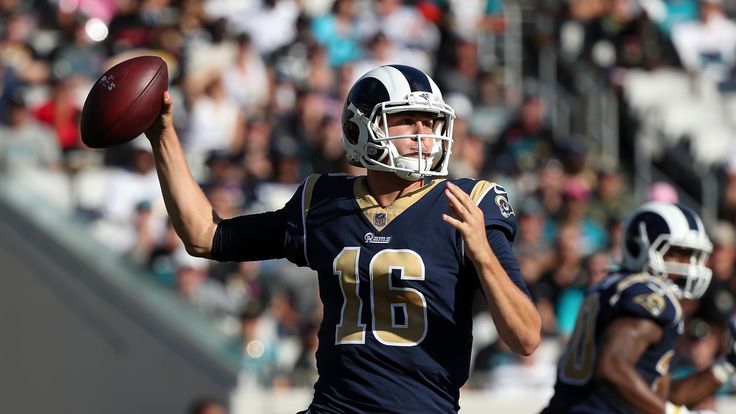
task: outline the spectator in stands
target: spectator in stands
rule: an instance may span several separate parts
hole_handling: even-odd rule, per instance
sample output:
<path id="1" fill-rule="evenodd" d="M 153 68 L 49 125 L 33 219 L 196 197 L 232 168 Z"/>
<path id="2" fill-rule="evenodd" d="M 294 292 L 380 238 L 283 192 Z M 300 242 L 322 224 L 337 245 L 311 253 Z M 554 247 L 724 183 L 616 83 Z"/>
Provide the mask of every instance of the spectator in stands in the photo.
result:
<path id="1" fill-rule="evenodd" d="M 264 0 L 257 3 L 253 3 L 250 7 L 242 12 L 229 15 L 228 17 L 235 33 L 246 33 L 250 35 L 256 49 L 262 56 L 267 57 L 279 49 L 290 44 L 296 37 L 296 24 L 299 13 L 299 6 L 297 1 L 291 0 Z"/>
<path id="2" fill-rule="evenodd" d="M 33 37 L 36 33 L 35 27 L 37 23 L 37 18 L 29 8 L 20 7 L 17 3 L 16 7 L 10 10 L 0 20 L 3 24 L 0 34 L 0 62 L 11 68 L 21 81 L 30 85 L 41 85 L 48 81 L 50 73 L 50 66 L 48 61 L 40 58 L 40 54 L 33 47 Z"/>
<path id="3" fill-rule="evenodd" d="M 0 169 L 7 172 L 28 169 L 37 169 L 50 170 L 59 169 L 61 164 L 61 154 L 59 145 L 51 129 L 35 121 L 26 104 L 25 99 L 22 95 L 20 89 L 9 99 L 8 108 L 8 125 L 0 125 Z"/>
<path id="4" fill-rule="evenodd" d="M 657 0 L 647 0 L 640 3 L 642 7 L 650 18 L 655 22 L 663 33 L 669 37 L 671 36 L 672 28 L 681 23 L 697 20 L 698 16 L 698 4 L 700 0 L 669 0 L 665 1 Z"/>
<path id="5" fill-rule="evenodd" d="M 546 231 L 554 234 L 557 232 L 556 227 L 573 226 L 578 228 L 582 237 L 580 249 L 583 256 L 586 256 L 594 252 L 605 248 L 608 244 L 608 236 L 604 230 L 604 226 L 591 219 L 588 215 L 588 209 L 591 196 L 591 188 L 586 182 L 579 178 L 575 177 L 567 179 L 563 189 L 563 206 L 561 214 L 556 222 L 551 222 Z"/>
<path id="6" fill-rule="evenodd" d="M 242 150 L 244 137 L 244 114 L 237 102 L 228 95 L 224 86 L 221 73 L 215 72 L 207 81 L 202 94 L 193 96 L 190 115 L 190 126 L 186 140 L 187 154 L 195 179 L 203 180 L 206 157 L 209 151 L 217 150 L 235 154 Z"/>
<path id="7" fill-rule="evenodd" d="M 622 217 L 629 211 L 635 208 L 635 202 L 631 190 L 627 184 L 623 173 L 618 166 L 607 164 L 606 161 L 601 161 L 597 173 L 597 178 L 590 202 L 587 209 L 587 215 L 601 226 L 606 226 L 610 220 Z"/>
<path id="8" fill-rule="evenodd" d="M 666 202 L 675 203 L 679 202 L 679 196 L 677 191 L 672 184 L 664 181 L 657 181 L 652 183 L 647 190 L 646 197 L 646 201 L 662 201 Z"/>
<path id="9" fill-rule="evenodd" d="M 310 158 L 308 168 L 315 172 L 321 173 L 329 171 L 345 171 L 345 164 L 344 155 L 341 143 L 342 135 L 342 129 L 339 118 L 327 115 L 323 117 L 320 127 L 320 132 L 315 135 L 317 141 L 312 143 L 313 152 Z"/>
<path id="10" fill-rule="evenodd" d="M 544 208 L 545 214 L 551 221 L 557 220 L 561 217 L 564 202 L 563 199 L 563 191 L 565 183 L 562 163 L 557 159 L 550 159 L 541 163 L 537 169 L 538 176 L 537 181 L 537 187 L 535 193 Z M 549 241 L 555 236 L 553 231 L 546 229 L 544 234 Z"/>
<path id="11" fill-rule="evenodd" d="M 700 0 L 700 19 L 693 22 L 684 22 L 673 27 L 672 38 L 683 66 L 690 72 L 698 74 L 704 74 L 717 81 L 727 80 L 736 66 L 736 24 L 725 14 L 723 0 Z"/>
<path id="12" fill-rule="evenodd" d="M 453 132 L 453 145 L 452 162 L 449 173 L 451 177 L 478 177 L 482 176 L 485 163 L 485 143 L 470 131 L 470 121 L 473 116 L 473 107 L 472 103 L 468 97 L 457 93 L 447 94 L 446 102 L 454 108 L 456 116 Z"/>
<path id="13" fill-rule="evenodd" d="M 702 319 L 722 326 L 736 310 L 736 231 L 732 222 L 724 221 L 719 221 L 710 231 L 712 241 L 714 246 L 709 265 L 713 272 L 711 282 L 704 296 L 701 300 L 697 315 Z"/>
<path id="14" fill-rule="evenodd" d="M 516 212 L 519 224 L 519 234 L 513 246 L 514 255 L 519 258 L 519 264 L 521 272 L 526 282 L 530 285 L 537 283 L 541 277 L 549 271 L 555 263 L 555 255 L 550 241 L 545 239 L 543 231 L 546 219 L 544 210 L 540 202 L 533 196 L 529 196 L 521 201 Z"/>
<path id="15" fill-rule="evenodd" d="M 271 139 L 273 127 L 271 122 L 260 116 L 252 116 L 247 121 L 245 143 L 242 159 L 241 166 L 245 175 L 245 179 L 249 192 L 253 192 L 259 182 L 271 179 L 274 173 L 274 167 L 270 157 L 272 144 Z M 256 200 L 248 200 L 249 204 Z"/>
<path id="16" fill-rule="evenodd" d="M 157 239 L 155 244 L 148 253 L 149 255 L 146 268 L 152 273 L 153 279 L 165 286 L 175 290 L 176 282 L 176 265 L 174 259 L 174 254 L 180 247 L 181 242 L 171 223 L 167 221 L 163 235 Z"/>
<path id="17" fill-rule="evenodd" d="M 321 92 L 301 87 L 297 92 L 294 110 L 281 116 L 276 122 L 271 134 L 271 153 L 286 155 L 293 155 L 308 162 L 324 138 L 319 136 L 322 129 L 324 116 L 330 115 L 329 111 L 335 104 L 329 96 Z"/>
<path id="18" fill-rule="evenodd" d="M 723 172 L 723 184 L 719 194 L 720 198 L 718 212 L 718 218 L 735 223 L 736 223 L 736 150 L 730 156 Z"/>
<path id="19" fill-rule="evenodd" d="M 141 202 L 149 203 L 153 216 L 149 222 L 153 229 L 155 239 L 162 234 L 166 221 L 165 210 L 163 206 L 163 198 L 160 193 L 157 174 L 154 168 L 150 144 L 143 138 L 137 138 L 127 146 L 128 164 L 123 168 L 115 168 L 110 175 L 106 185 L 106 191 L 102 208 L 102 218 L 98 228 L 105 244 L 121 254 L 130 251 L 135 244 L 137 235 L 135 219 Z"/>
<path id="20" fill-rule="evenodd" d="M 531 95 L 524 100 L 517 117 L 500 135 L 495 143 L 491 146 L 490 153 L 491 161 L 507 155 L 511 157 L 514 169 L 522 171 L 530 171 L 534 169 L 539 161 L 548 159 L 554 154 L 555 146 L 552 132 L 547 124 L 546 117 L 546 104 L 539 96 Z M 496 163 L 492 161 L 492 165 Z"/>
<path id="21" fill-rule="evenodd" d="M 360 58 L 362 54 L 361 45 L 366 34 L 363 24 L 358 20 L 355 0 L 336 0 L 333 4 L 331 12 L 313 19 L 312 26 L 316 41 L 326 48 L 330 64 L 334 67 L 338 67 L 346 63 L 354 61 Z"/>
<path id="22" fill-rule="evenodd" d="M 411 51 L 407 49 L 399 49 L 396 44 L 389 39 L 383 32 L 378 32 L 365 42 L 365 49 L 361 59 L 354 64 L 353 73 L 353 82 L 373 68 L 381 65 L 395 63 L 409 63 L 413 62 L 413 55 Z"/>
<path id="23" fill-rule="evenodd" d="M 542 275 L 538 282 L 531 284 L 530 288 L 542 320 L 542 332 L 547 335 L 557 335 L 561 332 L 558 323 L 558 315 L 563 312 L 568 313 L 569 309 L 560 309 L 560 298 L 567 289 L 576 289 L 587 284 L 584 271 L 583 240 L 580 227 L 569 224 L 563 224 L 558 233 L 555 246 L 555 262 L 546 273 Z"/>
<path id="24" fill-rule="evenodd" d="M 226 151 L 220 150 L 213 150 L 208 153 L 206 160 L 207 171 L 204 179 L 199 183 L 205 194 L 209 194 L 214 191 L 222 192 L 221 196 L 226 198 L 220 201 L 227 201 L 227 211 L 241 211 L 249 201 L 250 196 L 246 184 L 244 172 L 236 162 L 237 157 Z"/>
<path id="25" fill-rule="evenodd" d="M 0 124 L 8 125 L 9 119 L 9 108 L 13 97 L 22 93 L 20 82 L 14 68 L 0 61 Z"/>
<path id="26" fill-rule="evenodd" d="M 62 38 L 59 45 L 52 53 L 52 69 L 54 78 L 82 77 L 88 82 L 95 81 L 103 69 L 103 65 L 105 61 L 105 54 L 101 47 L 88 36 L 85 28 L 86 18 L 80 15 L 69 18 L 61 28 Z"/>
<path id="27" fill-rule="evenodd" d="M 135 215 L 133 220 L 134 234 L 135 241 L 125 255 L 130 261 L 140 266 L 145 266 L 149 259 L 151 253 L 155 248 L 160 231 L 157 232 L 156 223 L 151 208 L 151 204 L 147 199 L 137 204 L 135 210 Z"/>
<path id="28" fill-rule="evenodd" d="M 335 83 L 336 74 L 329 61 L 329 57 L 326 49 L 322 46 L 318 44 L 314 44 L 308 49 L 307 58 L 307 63 L 308 69 L 304 83 L 308 88 L 323 93 L 328 94 L 332 93 Z"/>
<path id="29" fill-rule="evenodd" d="M 424 51 L 428 56 L 432 56 L 439 44 L 439 32 L 436 26 L 425 18 L 415 6 L 405 4 L 404 0 L 378 0 L 375 4 L 375 13 L 365 16 L 369 19 L 376 19 L 371 26 L 385 35 L 400 47 L 406 47 Z M 419 65 L 418 69 L 427 69 Z M 422 61 L 430 62 L 430 58 Z"/>
<path id="30" fill-rule="evenodd" d="M 253 110 L 263 107 L 267 104 L 270 92 L 269 88 L 270 84 L 269 75 L 265 64 L 261 57 L 254 48 L 250 37 L 246 34 L 237 35 L 237 50 L 232 62 L 225 69 L 222 76 L 226 92 L 246 111 Z"/>
<path id="31" fill-rule="evenodd" d="M 507 97 L 508 93 L 500 81 L 498 75 L 494 72 L 486 72 L 480 74 L 476 86 L 478 91 L 476 97 L 476 101 L 473 102 L 473 115 L 470 121 L 470 129 L 482 139 L 487 142 L 494 140 L 500 135 L 512 118 L 514 114 L 513 106 L 509 103 Z"/>
<path id="32" fill-rule="evenodd" d="M 258 300 L 249 300 L 245 304 L 240 315 L 241 329 L 240 334 L 234 344 L 242 358 L 242 373 L 246 375 L 247 382 L 263 387 L 270 387 L 278 374 L 278 344 L 274 321 L 271 315 L 265 312 L 265 304 Z"/>
<path id="33" fill-rule="evenodd" d="M 479 100 L 479 91 L 477 84 L 481 69 L 478 59 L 478 45 L 473 39 L 457 38 L 454 41 L 454 56 L 450 59 L 446 61 L 438 62 L 436 71 L 438 84 L 448 93 L 459 93 L 465 95 L 473 101 Z"/>
<path id="34" fill-rule="evenodd" d="M 580 283 L 576 283 L 563 290 L 558 299 L 558 303 L 556 308 L 558 332 L 562 343 L 567 342 L 573 332 L 579 311 L 584 302 L 585 296 L 589 288 L 599 282 L 608 274 L 611 269 L 612 263 L 609 256 L 606 252 L 601 250 L 593 253 L 583 259 L 583 272 L 580 278 Z"/>
<path id="35" fill-rule="evenodd" d="M 238 292 L 229 291 L 222 283 L 208 276 L 210 265 L 207 260 L 193 257 L 187 254 L 182 245 L 174 253 L 174 265 L 176 269 L 176 283 L 179 295 L 198 309 L 216 318 L 221 323 L 227 323 L 228 318 L 236 318 L 243 305 L 244 297 Z"/>
<path id="36" fill-rule="evenodd" d="M 75 98 L 72 80 L 71 78 L 53 79 L 50 98 L 34 109 L 34 114 L 37 119 L 52 128 L 55 131 L 59 144 L 65 154 L 80 149 L 82 145 L 79 129 L 79 119 L 81 115 L 81 108 L 79 107 Z"/>
<path id="37" fill-rule="evenodd" d="M 116 3 L 117 7 L 117 11 L 108 25 L 109 34 L 105 40 L 105 44 L 109 55 L 112 55 L 132 49 L 140 48 L 146 46 L 150 38 L 151 27 L 144 22 L 141 12 L 142 2 L 137 0 L 121 0 Z"/>

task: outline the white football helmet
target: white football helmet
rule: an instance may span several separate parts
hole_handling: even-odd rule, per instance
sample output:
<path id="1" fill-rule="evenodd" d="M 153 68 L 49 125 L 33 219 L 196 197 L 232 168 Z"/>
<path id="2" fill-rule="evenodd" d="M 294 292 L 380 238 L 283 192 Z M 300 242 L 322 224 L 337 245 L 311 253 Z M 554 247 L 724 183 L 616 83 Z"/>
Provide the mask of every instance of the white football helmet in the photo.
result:
<path id="1" fill-rule="evenodd" d="M 342 118 L 343 137 L 342 143 L 347 159 L 350 164 L 374 170 L 393 172 L 403 179 L 415 181 L 427 176 L 446 176 L 452 145 L 452 133 L 455 116 L 454 110 L 444 102 L 439 88 L 431 78 L 420 70 L 409 66 L 399 65 L 384 65 L 370 71 L 361 77 L 352 87 L 345 102 Z M 387 115 L 407 111 L 427 112 L 436 115 L 432 134 L 417 134 L 393 136 L 387 136 L 388 127 Z M 406 138 L 416 140 L 421 149 L 422 140 L 433 139 L 430 154 L 423 154 L 421 150 L 418 157 L 405 157 L 400 155 L 392 141 Z"/>
<path id="2" fill-rule="evenodd" d="M 629 219 L 624 228 L 623 253 L 623 268 L 632 271 L 643 271 L 670 282 L 676 294 L 680 297 L 694 299 L 701 297 L 710 283 L 712 272 L 705 265 L 712 251 L 712 244 L 707 235 L 700 217 L 690 209 L 682 205 L 663 202 L 649 202 L 640 207 Z M 683 249 L 690 252 L 689 264 L 673 261 L 666 261 L 664 257 L 670 249 Z M 669 276 L 675 276 L 674 280 Z"/>

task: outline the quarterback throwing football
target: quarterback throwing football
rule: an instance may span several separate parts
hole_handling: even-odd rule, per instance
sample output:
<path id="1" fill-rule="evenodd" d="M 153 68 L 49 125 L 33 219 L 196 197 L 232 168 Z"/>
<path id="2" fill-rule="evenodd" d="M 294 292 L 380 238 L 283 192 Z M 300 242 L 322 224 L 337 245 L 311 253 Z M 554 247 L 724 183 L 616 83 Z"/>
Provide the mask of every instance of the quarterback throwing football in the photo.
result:
<path id="1" fill-rule="evenodd" d="M 336 174 L 314 175 L 306 179 L 283 209 L 258 215 L 220 219 L 191 176 L 172 123 L 171 97 L 165 92 L 161 114 L 147 134 L 151 142 L 167 208 L 175 228 L 190 254 L 222 261 L 240 261 L 282 258 L 316 270 L 324 309 L 316 355 L 319 377 L 308 413 L 447 413 L 459 410 L 459 389 L 468 378 L 472 337 L 472 299 L 479 288 L 485 293 L 490 313 L 502 339 L 517 353 L 530 355 L 540 343 L 540 319 L 526 289 L 510 245 L 518 226 L 505 189 L 490 182 L 469 179 L 445 180 L 451 152 L 454 110 L 444 102 L 436 83 L 419 69 L 400 65 L 386 65 L 369 71 L 353 85 L 345 102 L 342 120 L 344 149 L 349 163 L 367 168 L 367 175 L 358 177 Z"/>

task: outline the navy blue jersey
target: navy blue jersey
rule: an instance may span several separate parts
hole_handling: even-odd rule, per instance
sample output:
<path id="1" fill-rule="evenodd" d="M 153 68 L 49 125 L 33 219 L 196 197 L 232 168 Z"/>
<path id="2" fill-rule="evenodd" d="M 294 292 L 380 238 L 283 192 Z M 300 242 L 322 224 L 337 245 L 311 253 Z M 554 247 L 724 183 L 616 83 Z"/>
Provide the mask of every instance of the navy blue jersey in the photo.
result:
<path id="1" fill-rule="evenodd" d="M 649 346 L 636 364 L 635 369 L 654 390 L 661 377 L 667 374 L 677 341 L 683 330 L 682 311 L 678 300 L 664 281 L 649 274 L 613 274 L 591 289 L 579 312 L 574 332 L 560 361 L 554 395 L 543 414 L 561 413 L 632 414 L 636 412 L 608 389 L 602 387 L 593 380 L 597 353 L 604 333 L 616 317 L 632 317 L 650 319 L 663 328 L 663 335 L 660 341 Z"/>
<path id="2" fill-rule="evenodd" d="M 455 228 L 442 220 L 442 214 L 451 214 L 442 179 L 436 180 L 382 208 L 368 192 L 364 178 L 341 175 L 313 175 L 306 180 L 285 207 L 287 223 L 285 256 L 294 263 L 311 267 L 318 272 L 320 294 L 324 307 L 317 353 L 319 377 L 310 409 L 316 413 L 350 412 L 401 413 L 445 413 L 458 411 L 459 389 L 467 379 L 472 339 L 472 300 L 480 285 L 472 263 L 465 258 L 462 238 Z M 470 194 L 484 212 L 487 227 L 503 232 L 512 241 L 518 227 L 504 189 L 486 181 L 460 179 L 452 181 Z"/>

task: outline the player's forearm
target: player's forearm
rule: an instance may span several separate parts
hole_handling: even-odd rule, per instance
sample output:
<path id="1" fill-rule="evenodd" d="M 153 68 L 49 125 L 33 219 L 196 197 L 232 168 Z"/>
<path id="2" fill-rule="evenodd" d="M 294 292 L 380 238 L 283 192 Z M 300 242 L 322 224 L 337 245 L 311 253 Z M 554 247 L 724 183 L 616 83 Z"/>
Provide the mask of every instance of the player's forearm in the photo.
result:
<path id="1" fill-rule="evenodd" d="M 526 294 L 519 289 L 510 279 L 503 268 L 494 255 L 491 253 L 479 259 L 475 264 L 488 304 L 491 315 L 501 338 L 515 352 L 525 355 L 532 354 L 541 341 L 541 320 L 537 311 L 533 304 Z"/>
<path id="2" fill-rule="evenodd" d="M 610 358 L 599 360 L 598 373 L 599 379 L 610 388 L 624 401 L 639 412 L 647 414 L 661 414 L 665 412 L 665 401 L 656 394 L 641 377 L 636 371 L 634 367 L 627 362 Z"/>
<path id="3" fill-rule="evenodd" d="M 712 395 L 721 387 L 722 383 L 714 375 L 711 368 L 709 368 L 700 372 L 680 379 L 672 380 L 669 392 L 669 400 L 676 404 L 690 406 L 698 403 Z"/>
<path id="4" fill-rule="evenodd" d="M 190 254 L 202 257 L 210 257 L 211 246 L 216 227 L 219 220 L 210 203 L 192 176 L 176 133 L 170 132 L 162 135 L 159 140 L 152 140 L 154 158 L 164 200 L 173 226 Z"/>

